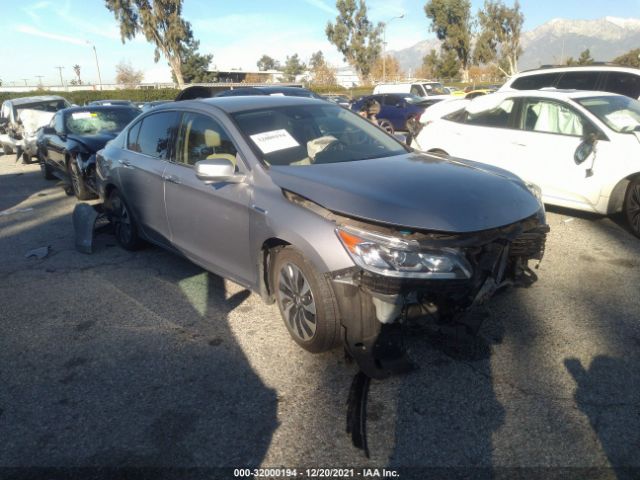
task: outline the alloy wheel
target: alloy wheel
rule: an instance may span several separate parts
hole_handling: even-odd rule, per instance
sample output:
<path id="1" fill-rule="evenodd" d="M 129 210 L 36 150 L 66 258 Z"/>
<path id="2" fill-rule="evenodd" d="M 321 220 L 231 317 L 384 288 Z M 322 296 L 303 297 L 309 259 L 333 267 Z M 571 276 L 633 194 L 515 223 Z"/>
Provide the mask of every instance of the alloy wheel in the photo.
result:
<path id="1" fill-rule="evenodd" d="M 80 191 L 80 181 L 78 167 L 74 160 L 71 160 L 69 165 L 70 177 L 75 194 L 78 195 Z"/>
<path id="2" fill-rule="evenodd" d="M 308 341 L 313 338 L 316 332 L 316 308 L 315 303 L 309 282 L 299 268 L 295 265 L 291 263 L 287 263 L 282 266 L 279 276 L 279 283 L 278 287 L 280 300 L 284 318 L 288 322 L 291 332 L 302 341 Z"/>
<path id="3" fill-rule="evenodd" d="M 115 195 L 112 199 L 111 203 L 112 217 L 115 227 L 116 235 L 120 237 L 122 243 L 129 243 L 132 238 L 132 228 L 130 215 L 126 206 L 119 196 Z"/>

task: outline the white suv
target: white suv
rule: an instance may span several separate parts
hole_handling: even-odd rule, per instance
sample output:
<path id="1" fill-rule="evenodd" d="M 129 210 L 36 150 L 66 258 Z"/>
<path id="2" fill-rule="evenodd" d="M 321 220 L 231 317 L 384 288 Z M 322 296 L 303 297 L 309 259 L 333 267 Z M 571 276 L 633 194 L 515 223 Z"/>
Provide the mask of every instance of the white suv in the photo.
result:
<path id="1" fill-rule="evenodd" d="M 640 237 L 640 102 L 625 96 L 602 92 L 541 90 L 500 92 L 476 98 L 465 107 L 425 125 L 412 144 L 415 149 L 468 159 L 504 168 L 541 187 L 543 201 L 548 204 L 605 214 L 623 211 L 634 234 Z"/>
<path id="2" fill-rule="evenodd" d="M 588 65 L 588 66 L 554 67 L 525 71 L 513 76 L 498 91 L 515 90 L 536 90 L 544 88 L 571 89 L 597 91 L 604 91 L 628 96 L 640 100 L 640 69 L 617 66 L 603 65 Z"/>

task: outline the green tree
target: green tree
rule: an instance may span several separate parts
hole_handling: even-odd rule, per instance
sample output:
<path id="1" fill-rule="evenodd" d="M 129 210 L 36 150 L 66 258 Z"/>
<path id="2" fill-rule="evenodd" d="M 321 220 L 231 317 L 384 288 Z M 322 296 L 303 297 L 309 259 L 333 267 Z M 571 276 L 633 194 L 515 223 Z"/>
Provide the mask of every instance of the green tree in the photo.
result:
<path id="1" fill-rule="evenodd" d="M 624 66 L 640 68 L 640 48 L 638 48 L 630 51 L 613 59 L 613 63 Z"/>
<path id="2" fill-rule="evenodd" d="M 577 62 L 578 65 L 590 65 L 594 63 L 594 59 L 591 57 L 589 49 L 586 49 L 582 52 L 581 52 Z"/>
<path id="3" fill-rule="evenodd" d="M 137 70 L 128 62 L 125 62 L 124 60 L 119 62 L 116 66 L 116 81 L 118 84 L 125 85 L 130 88 L 132 88 L 139 84 L 142 80 L 144 76 L 143 71 Z"/>
<path id="4" fill-rule="evenodd" d="M 209 71 L 209 66 L 213 58 L 213 54 L 202 54 L 198 53 L 200 42 L 192 38 L 183 49 L 181 53 L 181 69 L 184 83 L 208 83 L 216 81 L 217 77 L 217 73 Z M 172 70 L 172 77 L 174 82 L 177 83 L 177 78 Z"/>
<path id="5" fill-rule="evenodd" d="M 279 70 L 281 67 L 278 61 L 269 56 L 265 54 L 258 60 L 257 64 L 259 71 L 275 70 Z"/>
<path id="6" fill-rule="evenodd" d="M 79 64 L 75 64 L 72 68 L 77 78 L 76 83 L 78 85 L 82 85 L 81 74 L 81 68 Z"/>
<path id="7" fill-rule="evenodd" d="M 468 67 L 470 62 L 471 52 L 471 35 L 472 20 L 470 11 L 471 5 L 469 0 L 430 0 L 424 7 L 426 16 L 431 20 L 431 30 L 436 33 L 438 39 L 442 41 L 442 48 L 445 53 L 450 51 L 454 51 L 463 69 L 465 81 L 468 77 Z"/>
<path id="8" fill-rule="evenodd" d="M 133 39 L 138 33 L 142 33 L 148 41 L 155 45 L 154 61 L 158 62 L 162 54 L 167 59 L 180 88 L 184 83 L 182 71 L 182 58 L 193 36 L 190 24 L 182 18 L 182 0 L 105 0 L 106 6 L 114 15 L 119 24 L 122 42 Z"/>
<path id="9" fill-rule="evenodd" d="M 457 78 L 461 68 L 461 63 L 458 58 L 456 52 L 452 50 L 446 51 L 442 51 L 440 55 L 439 55 L 434 48 L 423 59 L 422 66 L 420 70 L 420 75 L 424 77 L 433 77 L 441 79 L 450 79 Z"/>
<path id="10" fill-rule="evenodd" d="M 317 67 L 325 65 L 326 63 L 324 56 L 322 51 L 318 51 L 312 54 L 309 63 L 310 67 L 313 69 Z"/>
<path id="11" fill-rule="evenodd" d="M 518 72 L 518 59 L 522 52 L 520 44 L 520 39 L 524 17 L 520 10 L 519 0 L 515 1 L 513 7 L 508 7 L 500 0 L 485 0 L 484 7 L 478 13 L 478 22 L 481 30 L 477 40 L 474 52 L 474 60 L 479 63 L 486 64 L 497 61 L 500 69 L 506 66 L 505 74 L 512 75 Z"/>
<path id="12" fill-rule="evenodd" d="M 328 22 L 325 31 L 328 39 L 338 50 L 343 56 L 345 61 L 355 69 L 362 83 L 368 83 L 371 70 L 375 62 L 380 56 L 382 48 L 382 39 L 383 23 L 375 25 L 368 20 L 367 13 L 367 8 L 364 0 L 360 0 L 357 6 L 355 0 L 336 0 L 336 6 L 339 13 L 335 20 L 335 24 Z"/>
<path id="13" fill-rule="evenodd" d="M 285 64 L 283 70 L 285 80 L 290 82 L 295 80 L 296 76 L 304 72 L 306 68 L 306 66 L 300 59 L 297 53 L 291 56 L 287 56 Z"/>

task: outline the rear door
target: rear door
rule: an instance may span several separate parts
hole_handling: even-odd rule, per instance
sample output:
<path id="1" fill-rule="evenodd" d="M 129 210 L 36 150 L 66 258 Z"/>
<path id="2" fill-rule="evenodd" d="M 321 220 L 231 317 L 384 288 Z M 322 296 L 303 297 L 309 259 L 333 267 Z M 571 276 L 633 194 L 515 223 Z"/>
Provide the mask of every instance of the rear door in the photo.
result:
<path id="1" fill-rule="evenodd" d="M 125 199 L 147 237 L 153 241 L 165 245 L 169 244 L 169 228 L 165 208 L 163 175 L 169 160 L 173 154 L 173 146 L 179 118 L 178 113 L 174 111 L 163 111 L 146 116 L 128 131 L 127 149 L 123 151 L 119 161 L 118 172 L 123 195 Z"/>
<path id="2" fill-rule="evenodd" d="M 382 96 L 382 109 L 381 114 L 377 116 L 380 119 L 387 119 L 392 123 L 395 130 L 405 130 L 405 125 L 406 103 L 402 96 L 393 94 L 389 94 Z"/>
<path id="3" fill-rule="evenodd" d="M 170 227 L 172 244 L 185 255 L 206 268 L 244 284 L 254 283 L 255 267 L 252 263 L 249 238 L 249 208 L 251 191 L 248 183 L 224 183 L 206 184 L 195 176 L 195 163 L 201 160 L 223 158 L 235 163 L 237 172 L 247 173 L 240 159 L 235 144 L 219 120 L 208 114 L 197 112 L 183 112 L 177 139 L 175 161 L 168 164 L 165 173 L 165 198 L 167 215 Z"/>

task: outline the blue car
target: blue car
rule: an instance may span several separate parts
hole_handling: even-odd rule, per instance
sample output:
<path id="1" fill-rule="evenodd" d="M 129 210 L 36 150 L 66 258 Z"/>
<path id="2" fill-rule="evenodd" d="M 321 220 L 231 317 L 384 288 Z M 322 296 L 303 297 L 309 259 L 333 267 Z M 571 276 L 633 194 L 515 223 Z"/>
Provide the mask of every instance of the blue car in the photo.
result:
<path id="1" fill-rule="evenodd" d="M 381 108 L 380 112 L 377 116 L 379 125 L 390 133 L 394 133 L 396 130 L 403 131 L 407 130 L 407 121 L 413 118 L 418 119 L 427 107 L 432 105 L 440 101 L 440 99 L 430 99 L 421 97 L 411 94 L 380 94 L 376 95 L 364 96 L 358 99 L 352 104 L 351 109 L 358 113 L 369 99 L 374 99 L 379 103 Z"/>

